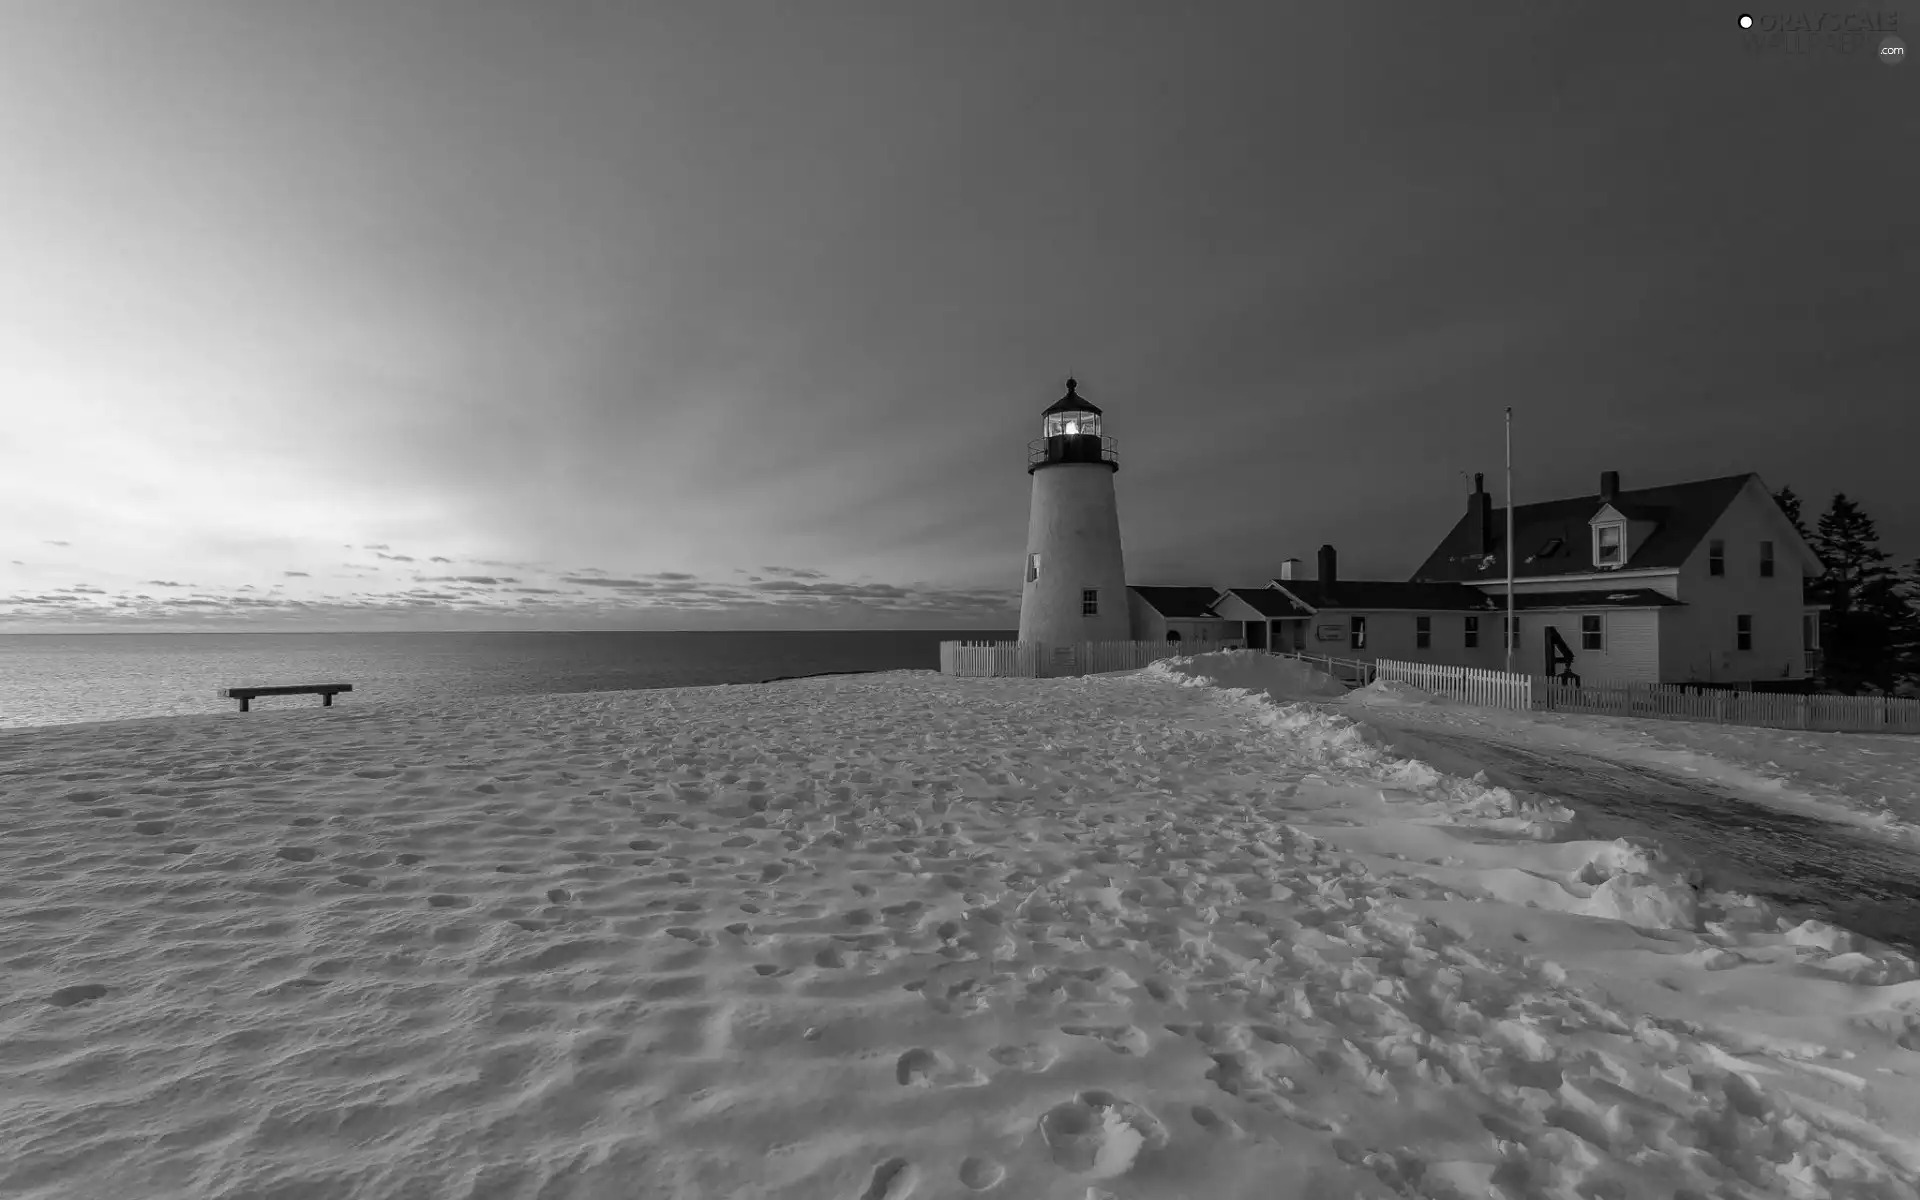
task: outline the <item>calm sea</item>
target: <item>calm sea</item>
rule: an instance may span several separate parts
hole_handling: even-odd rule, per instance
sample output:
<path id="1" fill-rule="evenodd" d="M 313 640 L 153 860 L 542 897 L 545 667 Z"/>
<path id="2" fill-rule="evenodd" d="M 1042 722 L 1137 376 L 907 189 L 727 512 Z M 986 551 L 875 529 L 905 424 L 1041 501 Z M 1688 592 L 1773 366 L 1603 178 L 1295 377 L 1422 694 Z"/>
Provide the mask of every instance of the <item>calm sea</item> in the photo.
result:
<path id="1" fill-rule="evenodd" d="M 533 632 L 0 635 L 0 728 L 105 720 L 237 711 L 237 701 L 217 698 L 218 689 L 231 686 L 345 682 L 355 689 L 334 703 L 349 706 L 376 700 L 411 700 L 516 694 L 585 692 L 744 683 L 828 673 L 937 668 L 941 640 L 1012 640 L 1016 631 L 888 631 L 714 632 Z M 255 708 L 319 706 L 318 696 L 255 699 Z"/>

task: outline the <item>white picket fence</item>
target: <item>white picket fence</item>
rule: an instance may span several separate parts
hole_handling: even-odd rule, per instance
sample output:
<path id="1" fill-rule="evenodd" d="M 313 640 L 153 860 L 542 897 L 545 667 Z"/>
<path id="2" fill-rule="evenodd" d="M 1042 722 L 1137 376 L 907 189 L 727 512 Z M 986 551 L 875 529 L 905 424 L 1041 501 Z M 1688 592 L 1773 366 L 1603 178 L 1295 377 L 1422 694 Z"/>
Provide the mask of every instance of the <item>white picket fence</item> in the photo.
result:
<path id="1" fill-rule="evenodd" d="M 991 642 L 956 641 L 940 643 L 940 669 L 943 674 L 971 677 L 1011 676 L 1018 677 L 1037 677 L 1041 675 L 1041 665 L 1045 647 L 1037 642 Z"/>
<path id="2" fill-rule="evenodd" d="M 1379 679 L 1395 680 L 1440 695 L 1481 706 L 1515 710 L 1530 709 L 1835 732 L 1920 733 L 1920 700 L 1881 696 L 1804 695 L 1729 691 L 1667 684 L 1599 685 L 1571 686 L 1556 679 L 1480 669 L 1386 660 L 1370 661 L 1292 653 L 1285 654 L 1358 687 Z"/>
<path id="3" fill-rule="evenodd" d="M 1812 731 L 1878 733 L 1920 733 L 1920 700 L 1882 696 L 1760 693 L 1649 684 L 1571 687 L 1541 676 L 1535 688 L 1536 707 L 1547 710 L 1761 726 Z"/>
<path id="4" fill-rule="evenodd" d="M 1133 641 L 1090 642 L 1071 645 L 1046 645 L 1036 642 L 959 642 L 942 642 L 940 648 L 941 673 L 966 677 L 1012 676 L 1021 677 L 1050 677 L 1082 675 L 1141 668 L 1152 662 L 1184 653 L 1180 643 Z"/>
<path id="5" fill-rule="evenodd" d="M 1379 679 L 1403 682 L 1423 690 L 1483 706 L 1521 710 L 1533 707 L 1533 682 L 1528 676 L 1481 669 L 1414 663 L 1388 659 L 1364 660 L 1290 652 L 1280 655 L 1302 662 L 1358 688 Z"/>
<path id="6" fill-rule="evenodd" d="M 1513 710 L 1526 710 L 1534 707 L 1533 680 L 1528 676 L 1484 669 L 1407 662 L 1396 660 L 1377 660 L 1374 664 L 1374 677 L 1405 683 L 1426 691 L 1482 706 Z"/>

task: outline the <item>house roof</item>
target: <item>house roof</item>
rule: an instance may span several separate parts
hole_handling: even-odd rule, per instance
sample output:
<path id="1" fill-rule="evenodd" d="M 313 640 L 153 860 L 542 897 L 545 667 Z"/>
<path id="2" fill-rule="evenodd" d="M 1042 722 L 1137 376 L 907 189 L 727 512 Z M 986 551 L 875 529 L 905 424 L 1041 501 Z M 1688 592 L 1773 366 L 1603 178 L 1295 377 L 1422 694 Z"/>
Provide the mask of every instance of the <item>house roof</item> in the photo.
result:
<path id="1" fill-rule="evenodd" d="M 1330 593 L 1315 579 L 1303 580 L 1274 580 L 1274 587 L 1296 598 L 1311 609 L 1370 610 L 1404 609 L 1453 611 L 1488 609 L 1492 604 L 1481 590 L 1463 584 L 1392 581 L 1358 581 L 1336 580 Z"/>
<path id="2" fill-rule="evenodd" d="M 1234 588 L 1228 590 L 1232 595 L 1248 604 L 1265 617 L 1273 618 L 1296 617 L 1310 615 L 1311 610 L 1288 595 L 1272 588 Z"/>
<path id="3" fill-rule="evenodd" d="M 1516 593 L 1514 598 L 1515 610 L 1532 610 L 1556 608 L 1639 608 L 1677 606 L 1683 603 L 1649 588 L 1623 588 L 1572 592 Z M 1486 594 L 1496 609 L 1505 610 L 1505 598 L 1502 593 Z"/>
<path id="4" fill-rule="evenodd" d="M 1218 616 L 1213 607 L 1220 594 L 1220 590 L 1212 587 L 1169 587 L 1133 586 L 1128 589 L 1139 596 L 1143 601 L 1163 618 L 1186 619 Z"/>
<path id="5" fill-rule="evenodd" d="M 1665 519 L 1668 510 L 1663 507 L 1645 504 L 1623 502 L 1617 500 L 1603 504 L 1602 508 L 1611 507 L 1622 516 L 1630 520 L 1661 521 Z M 1602 509 L 1595 509 L 1596 513 Z"/>
<path id="6" fill-rule="evenodd" d="M 1070 377 L 1067 383 L 1067 393 L 1043 412 L 1043 416 L 1069 412 L 1083 412 L 1099 415 L 1103 411 L 1076 393 L 1077 381 Z"/>
<path id="7" fill-rule="evenodd" d="M 1631 556 L 1624 569 L 1668 569 L 1680 566 L 1754 475 L 1745 473 L 1708 480 L 1618 492 L 1613 506 L 1629 517 L 1659 521 L 1658 527 L 1643 540 L 1630 546 Z M 1517 579 L 1592 572 L 1588 522 L 1604 505 L 1598 494 L 1514 507 Z M 1488 581 L 1505 578 L 1505 509 L 1492 509 L 1492 540 L 1487 555 L 1469 555 L 1469 515 L 1464 513 L 1413 577 L 1416 581 Z M 1550 555 L 1539 553 L 1556 537 L 1562 542 Z"/>

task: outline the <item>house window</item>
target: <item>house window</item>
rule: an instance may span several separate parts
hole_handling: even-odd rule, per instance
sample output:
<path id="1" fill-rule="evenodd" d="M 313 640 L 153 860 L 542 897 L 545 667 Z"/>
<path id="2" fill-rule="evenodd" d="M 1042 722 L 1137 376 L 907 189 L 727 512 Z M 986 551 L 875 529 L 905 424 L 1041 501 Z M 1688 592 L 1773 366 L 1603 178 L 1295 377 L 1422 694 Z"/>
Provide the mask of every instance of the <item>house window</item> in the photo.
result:
<path id="1" fill-rule="evenodd" d="M 1737 649 L 1743 651 L 1751 650 L 1753 646 L 1752 615 L 1742 614 L 1737 616 Z"/>
<path id="2" fill-rule="evenodd" d="M 1598 567 L 1619 567 L 1623 561 L 1622 556 L 1623 526 L 1619 524 L 1610 524 L 1596 527 L 1595 562 Z"/>
<path id="3" fill-rule="evenodd" d="M 1769 540 L 1760 542 L 1760 576 L 1765 577 L 1773 577 L 1775 572 L 1774 543 Z"/>
<path id="4" fill-rule="evenodd" d="M 1097 615 L 1097 601 L 1098 593 L 1097 589 L 1082 589 L 1082 616 L 1092 616 Z"/>
<path id="5" fill-rule="evenodd" d="M 1040 569 L 1041 557 L 1039 553 L 1030 553 L 1027 559 L 1026 582 L 1031 583 L 1037 581 Z"/>
<path id="6" fill-rule="evenodd" d="M 1357 615 L 1350 618 L 1350 648 L 1354 650 L 1363 650 L 1366 646 L 1366 617 Z"/>
<path id="7" fill-rule="evenodd" d="M 1803 648 L 1807 650 L 1814 650 L 1819 649 L 1819 622 L 1816 614 L 1803 614 L 1802 622 L 1803 626 Z"/>
<path id="8" fill-rule="evenodd" d="M 1559 551 L 1564 543 L 1561 537 L 1553 537 L 1548 539 L 1536 553 L 1536 557 L 1541 558 L 1550 557 Z"/>
<path id="9" fill-rule="evenodd" d="M 1470 615 L 1464 618 L 1464 647 L 1469 648 L 1477 648 L 1479 643 L 1479 617 Z"/>
<path id="10" fill-rule="evenodd" d="M 1583 650 L 1600 651 L 1604 649 L 1603 638 L 1603 617 L 1597 614 L 1581 616 L 1581 637 Z"/>
<path id="11" fill-rule="evenodd" d="M 1427 616 L 1416 616 L 1416 647 L 1424 649 L 1431 647 L 1431 618 Z"/>
<path id="12" fill-rule="evenodd" d="M 1720 539 L 1714 539 L 1709 542 L 1709 575 L 1714 576 L 1725 576 L 1725 541 Z"/>

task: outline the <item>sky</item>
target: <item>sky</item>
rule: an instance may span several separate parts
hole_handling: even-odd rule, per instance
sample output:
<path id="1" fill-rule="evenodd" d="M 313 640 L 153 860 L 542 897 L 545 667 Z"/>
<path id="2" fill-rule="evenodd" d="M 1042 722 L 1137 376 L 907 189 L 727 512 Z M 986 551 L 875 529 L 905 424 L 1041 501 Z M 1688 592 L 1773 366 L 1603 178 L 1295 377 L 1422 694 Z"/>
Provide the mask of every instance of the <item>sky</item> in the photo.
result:
<path id="1" fill-rule="evenodd" d="M 1250 586 L 1331 542 L 1348 577 L 1406 579 L 1464 510 L 1474 470 L 1502 497 L 1503 408 L 1514 408 L 1515 490 L 1521 501 L 1594 493 L 1605 469 L 1628 488 L 1753 471 L 1821 511 L 1836 490 L 1859 499 L 1900 561 L 1920 555 L 1914 331 L 1920 327 L 1920 65 L 1882 66 L 1868 44 L 1748 45 L 1734 6 L 1688 3 L 1335 4 L 955 3 L 266 0 L 0 1 L 0 631 L 364 629 L 1012 628 L 1030 499 L 1025 448 L 1071 372 L 1119 442 L 1118 497 L 1130 583 Z"/>

